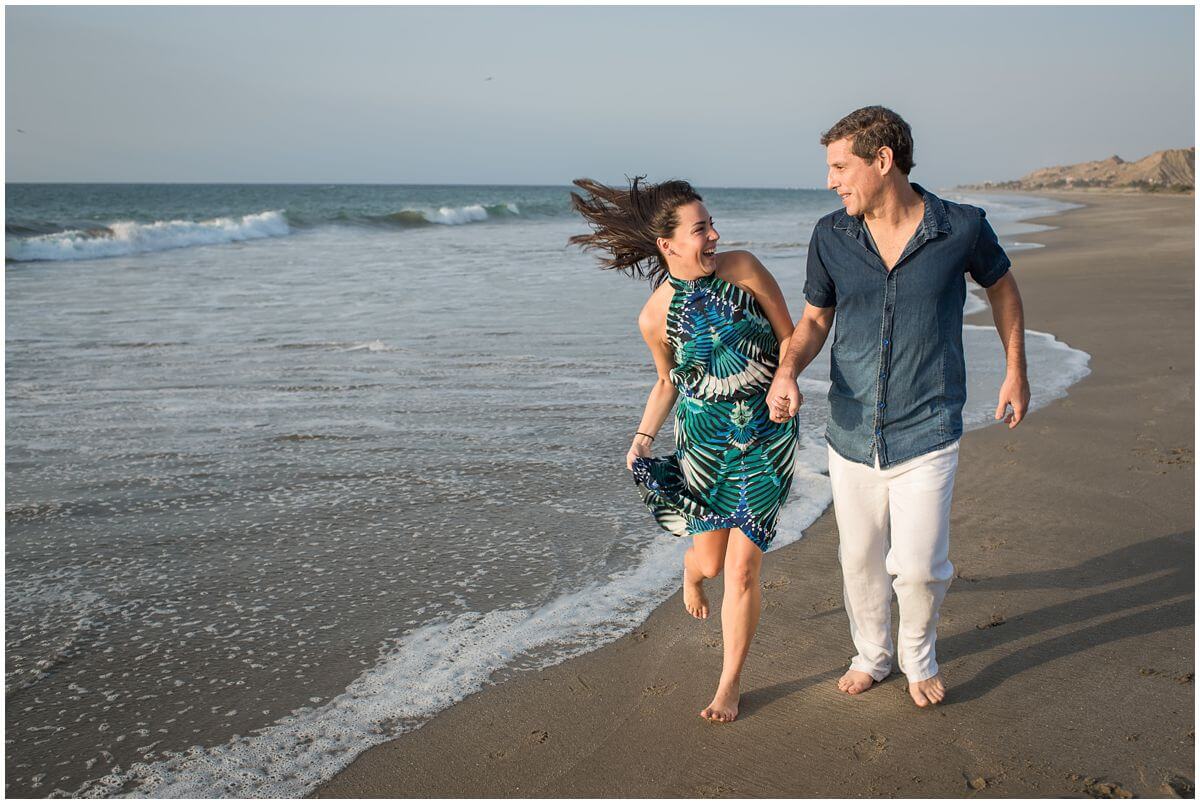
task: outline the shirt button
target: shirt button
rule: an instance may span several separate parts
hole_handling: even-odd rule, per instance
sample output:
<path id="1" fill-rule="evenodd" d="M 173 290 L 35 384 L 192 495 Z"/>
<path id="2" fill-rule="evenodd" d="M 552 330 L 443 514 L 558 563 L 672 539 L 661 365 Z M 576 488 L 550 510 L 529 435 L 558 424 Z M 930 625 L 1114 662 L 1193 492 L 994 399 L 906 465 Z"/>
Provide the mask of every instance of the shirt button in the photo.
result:
<path id="1" fill-rule="evenodd" d="M 875 433 L 876 436 L 881 436 L 881 430 L 876 430 Z"/>
<path id="2" fill-rule="evenodd" d="M 880 374 L 880 379 L 886 379 L 887 375 L 887 373 L 885 372 Z"/>
<path id="3" fill-rule="evenodd" d="M 886 346 L 888 346 L 890 342 L 888 339 L 884 339 L 883 341 L 883 345 Z"/>
<path id="4" fill-rule="evenodd" d="M 881 409 L 882 409 L 885 407 L 885 403 L 882 403 L 882 402 L 878 404 L 878 408 Z"/>

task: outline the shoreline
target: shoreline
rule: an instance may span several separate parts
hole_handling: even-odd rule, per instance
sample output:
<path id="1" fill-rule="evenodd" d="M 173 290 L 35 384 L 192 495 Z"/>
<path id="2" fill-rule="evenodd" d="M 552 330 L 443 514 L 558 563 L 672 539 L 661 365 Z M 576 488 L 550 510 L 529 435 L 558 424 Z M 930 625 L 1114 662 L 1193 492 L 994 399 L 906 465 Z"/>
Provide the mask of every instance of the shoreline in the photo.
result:
<path id="1" fill-rule="evenodd" d="M 961 795 L 992 787 L 997 795 L 1078 795 L 1109 782 L 1141 795 L 1162 795 L 1176 777 L 1190 779 L 1193 755 L 1191 605 L 1179 598 L 1192 592 L 1190 373 L 1191 345 L 1191 197 L 1121 194 L 1113 200 L 1089 192 L 1086 206 L 1028 222 L 1058 227 L 1028 236 L 1053 248 L 1019 252 L 1013 262 L 1026 300 L 1027 324 L 1090 353 L 1092 373 L 1012 432 L 993 426 L 965 433 L 954 507 L 952 558 L 960 571 L 943 608 L 940 647 L 951 698 L 932 713 L 915 710 L 898 675 L 856 700 L 831 689 L 851 649 L 840 605 L 835 529 L 827 510 L 797 543 L 772 552 L 764 566 L 764 617 L 747 665 L 741 717 L 729 727 L 705 723 L 697 717 L 720 667 L 719 617 L 694 624 L 672 594 L 634 633 L 574 659 L 468 696 L 413 732 L 366 750 L 313 796 L 609 795 Z M 1134 293 L 1177 338 L 1118 327 L 1077 307 L 1101 306 L 1119 321 L 1123 297 L 1096 284 L 1122 288 L 1130 262 L 1184 288 L 1173 295 L 1145 282 Z M 1145 387 L 1137 399 L 1154 416 L 1133 428 L 1126 421 L 1129 380 L 1114 363 Z M 1054 679 L 1103 676 L 1103 690 L 1088 681 L 1084 697 L 1054 696 Z M 1156 262 L 1148 267 L 1137 235 L 1164 214 L 1171 219 L 1155 236 Z M 1118 440 L 1123 449 L 1120 481 L 1136 480 L 1145 488 L 1137 495 L 1105 476 Z M 1083 409 L 1108 421 L 1105 438 L 1089 440 L 1076 421 Z M 1091 637 L 1127 662 L 1087 661 Z M 930 769 L 919 757 L 932 745 L 951 758 Z M 1083 262 L 1085 256 L 1106 263 L 1101 283 Z M 968 323 L 990 325 L 986 309 L 965 317 Z M 785 769 L 769 758 L 782 749 L 791 761 Z M 1038 193 L 1080 203 L 1079 193 Z M 1149 540 L 1136 533 L 1147 518 L 1154 526 Z M 1033 720 L 1044 724 L 1038 734 L 1024 733 Z M 1082 442 L 1089 460 L 1071 454 Z M 1151 357 L 1169 354 L 1166 370 Z M 1120 511 L 1138 500 L 1136 515 Z"/>

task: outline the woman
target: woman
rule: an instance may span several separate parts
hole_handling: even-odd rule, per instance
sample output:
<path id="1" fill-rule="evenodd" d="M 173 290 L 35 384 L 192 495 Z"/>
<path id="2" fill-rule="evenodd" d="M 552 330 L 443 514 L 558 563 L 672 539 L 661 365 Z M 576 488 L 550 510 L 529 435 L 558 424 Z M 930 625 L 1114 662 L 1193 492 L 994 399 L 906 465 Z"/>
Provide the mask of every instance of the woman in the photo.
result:
<path id="1" fill-rule="evenodd" d="M 716 722 L 732 722 L 738 714 L 740 674 L 759 619 L 761 604 L 760 575 L 762 555 L 775 535 L 777 515 L 791 484 L 796 436 L 795 419 L 773 423 L 765 400 L 781 353 L 793 333 L 792 319 L 776 281 L 754 256 L 746 251 L 715 252 L 719 236 L 699 194 L 684 180 L 645 185 L 637 176 L 626 191 L 581 178 L 573 183 L 587 194 L 571 193 L 573 207 L 592 225 L 592 234 L 570 237 L 570 243 L 602 252 L 601 266 L 651 281 L 654 290 L 639 316 L 639 325 L 659 373 L 626 459 L 645 502 L 666 531 L 694 539 L 684 558 L 684 605 L 695 618 L 709 616 L 703 582 L 725 571 L 725 593 L 722 607 L 723 667 L 715 696 L 700 716 Z M 668 458 L 650 459 L 652 445 L 675 400 L 675 453 Z"/>

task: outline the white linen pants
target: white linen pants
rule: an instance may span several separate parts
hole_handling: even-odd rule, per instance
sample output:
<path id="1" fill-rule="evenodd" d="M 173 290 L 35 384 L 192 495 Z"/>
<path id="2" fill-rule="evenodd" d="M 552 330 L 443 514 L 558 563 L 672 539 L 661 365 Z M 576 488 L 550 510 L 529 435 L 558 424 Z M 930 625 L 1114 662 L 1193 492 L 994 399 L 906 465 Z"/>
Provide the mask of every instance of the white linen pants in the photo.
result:
<path id="1" fill-rule="evenodd" d="M 879 682 L 891 673 L 893 655 L 910 682 L 921 681 L 938 674 L 935 647 L 939 608 L 955 572 L 949 557 L 949 518 L 959 445 L 957 441 L 946 447 L 885 469 L 867 466 L 844 459 L 829 447 L 829 467 L 839 539 L 839 558 L 843 573 L 845 606 L 856 651 L 850 668 L 867 673 Z M 896 652 L 891 639 L 891 600 L 893 588 L 897 596 L 900 618 Z"/>

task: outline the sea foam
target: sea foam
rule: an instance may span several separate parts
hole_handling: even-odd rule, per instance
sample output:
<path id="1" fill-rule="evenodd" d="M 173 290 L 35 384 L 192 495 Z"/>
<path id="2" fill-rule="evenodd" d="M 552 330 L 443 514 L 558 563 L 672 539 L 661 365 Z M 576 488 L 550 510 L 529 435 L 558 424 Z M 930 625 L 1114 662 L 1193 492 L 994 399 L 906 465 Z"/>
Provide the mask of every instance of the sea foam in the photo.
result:
<path id="1" fill-rule="evenodd" d="M 186 220 L 155 221 L 150 223 L 119 221 L 89 229 L 74 228 L 63 231 L 33 234 L 35 227 L 16 224 L 9 224 L 6 242 L 6 260 L 13 262 L 86 260 L 283 236 L 293 233 L 293 226 L 284 210 L 270 210 L 238 217 L 224 217 L 198 221 Z M 389 214 L 349 219 L 341 212 L 331 217 L 312 216 L 298 211 L 294 214 L 293 223 L 300 228 L 349 222 L 363 225 L 408 228 L 440 225 L 453 226 L 489 221 L 519 218 L 522 214 L 520 207 L 512 201 L 488 204 L 474 203 L 457 206 L 406 208 Z"/>
<path id="2" fill-rule="evenodd" d="M 621 636 L 631 624 L 642 621 L 671 590 L 664 588 L 664 579 L 675 576 L 686 544 L 681 540 L 655 540 L 637 565 L 554 600 L 539 608 L 472 612 L 420 627 L 385 650 L 376 664 L 348 686 L 345 692 L 320 707 L 301 709 L 250 736 L 239 736 L 220 746 L 191 748 L 152 763 L 137 763 L 86 784 L 71 795 L 93 797 L 119 794 L 140 797 L 301 797 L 332 776 L 364 750 L 423 724 L 433 715 L 483 687 L 495 671 L 529 652 L 567 642 L 587 642 L 587 651 Z M 578 648 L 553 654 L 547 663 L 555 663 L 585 650 Z"/>
<path id="3" fill-rule="evenodd" d="M 94 230 L 74 230 L 25 238 L 7 238 L 6 243 L 6 258 L 11 261 L 62 261 L 91 259 L 160 251 L 200 245 L 209 245 L 289 235 L 290 228 L 282 211 L 270 210 L 238 217 L 224 217 L 199 221 L 176 220 L 141 223 L 129 221 L 114 222 Z"/>
<path id="4" fill-rule="evenodd" d="M 477 203 L 457 207 L 443 206 L 436 208 L 426 208 L 404 209 L 381 218 L 380 222 L 403 226 L 418 226 L 431 224 L 442 225 L 460 225 L 485 221 L 496 217 L 517 216 L 521 214 L 519 207 L 512 203 L 502 203 L 486 205 Z"/>

